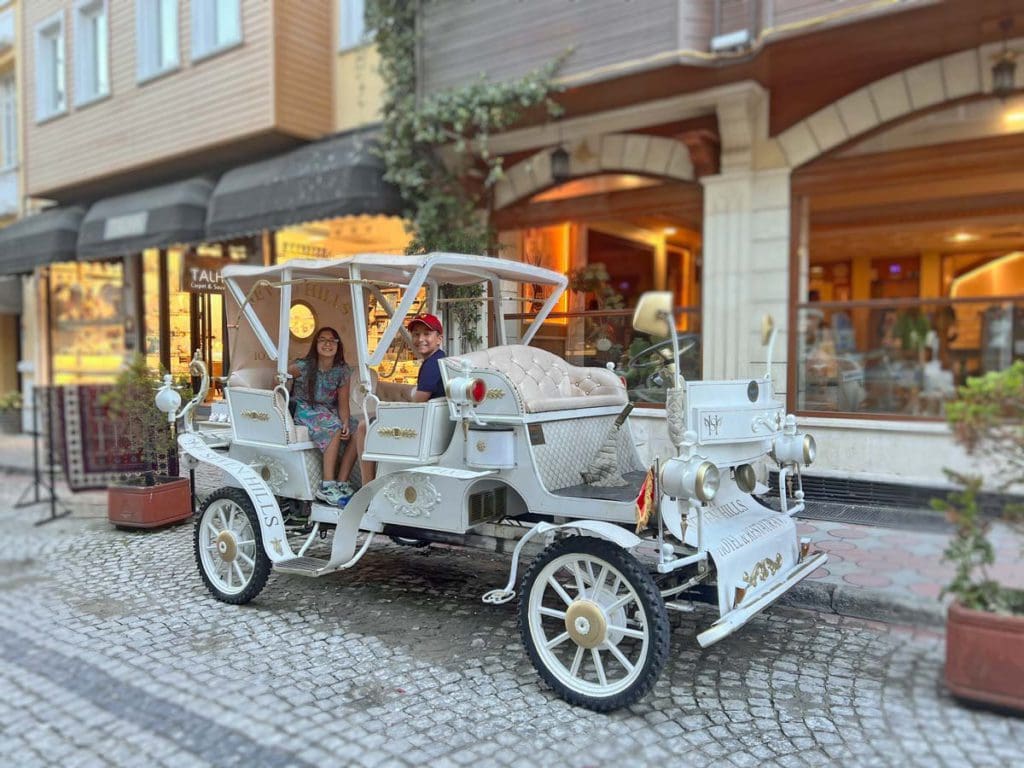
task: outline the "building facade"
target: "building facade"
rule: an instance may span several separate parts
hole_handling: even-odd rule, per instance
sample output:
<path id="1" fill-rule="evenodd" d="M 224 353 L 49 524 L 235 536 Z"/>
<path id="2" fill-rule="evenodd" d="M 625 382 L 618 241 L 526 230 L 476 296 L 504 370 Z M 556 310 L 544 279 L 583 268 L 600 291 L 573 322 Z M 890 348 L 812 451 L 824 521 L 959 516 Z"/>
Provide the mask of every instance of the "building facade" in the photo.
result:
<path id="1" fill-rule="evenodd" d="M 374 55 L 361 18 L 345 0 L 42 0 L 27 5 L 17 25 L 24 40 L 24 195 L 35 212 L 0 234 L 0 272 L 24 276 L 26 302 L 20 352 L 23 386 L 103 383 L 112 380 L 128 355 L 142 351 L 151 366 L 185 377 L 192 354 L 198 349 L 216 376 L 231 366 L 218 271 L 228 261 L 267 263 L 298 257 L 371 250 L 401 251 L 407 243 L 396 195 L 381 181 L 381 166 L 370 150 L 370 136 L 361 129 L 375 118 L 379 81 L 364 63 Z"/>
<path id="2" fill-rule="evenodd" d="M 767 364 L 759 333 L 762 315 L 771 315 L 780 331 L 771 370 L 788 405 L 819 437 L 818 475 L 944 486 L 943 468 L 965 466 L 942 418 L 944 405 L 967 376 L 1001 369 L 1024 355 L 1024 183 L 1013 169 L 1024 144 L 1024 76 L 1012 53 L 1024 47 L 1024 7 L 1018 3 L 720 2 L 598 0 L 588 4 L 441 0 L 422 6 L 419 72 L 422 92 L 427 96 L 486 77 L 498 81 L 518 77 L 571 50 L 559 75 L 565 114 L 558 120 L 533 120 L 491 140 L 490 149 L 505 156 L 506 177 L 496 189 L 494 218 L 508 247 L 527 260 L 569 270 L 577 287 L 562 325 L 540 334 L 552 346 L 588 362 L 622 361 L 637 347 L 620 315 L 606 311 L 609 294 L 627 308 L 645 288 L 673 289 L 678 297 L 681 329 L 695 338 L 682 370 L 709 380 L 760 375 Z M 651 452 L 669 450 L 653 419 L 649 420 Z"/>

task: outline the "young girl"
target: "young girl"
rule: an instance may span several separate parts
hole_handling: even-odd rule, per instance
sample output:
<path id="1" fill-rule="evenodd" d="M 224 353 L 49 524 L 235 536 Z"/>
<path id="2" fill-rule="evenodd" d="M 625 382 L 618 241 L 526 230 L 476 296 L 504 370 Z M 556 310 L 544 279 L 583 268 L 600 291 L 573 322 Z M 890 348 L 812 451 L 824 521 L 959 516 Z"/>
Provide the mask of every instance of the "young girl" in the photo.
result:
<path id="1" fill-rule="evenodd" d="M 347 482 L 338 482 L 337 477 L 348 477 L 355 460 L 355 444 L 351 437 L 357 423 L 350 415 L 349 394 L 352 370 L 345 362 L 340 336 L 335 329 L 326 326 L 318 329 L 306 357 L 293 361 L 288 370 L 294 379 L 292 397 L 296 402 L 295 421 L 307 427 L 312 440 L 323 453 L 323 479 L 315 496 L 328 504 L 343 506 L 354 491 Z M 347 443 L 342 457 L 340 470 L 335 474 L 340 445 L 343 441 Z"/>

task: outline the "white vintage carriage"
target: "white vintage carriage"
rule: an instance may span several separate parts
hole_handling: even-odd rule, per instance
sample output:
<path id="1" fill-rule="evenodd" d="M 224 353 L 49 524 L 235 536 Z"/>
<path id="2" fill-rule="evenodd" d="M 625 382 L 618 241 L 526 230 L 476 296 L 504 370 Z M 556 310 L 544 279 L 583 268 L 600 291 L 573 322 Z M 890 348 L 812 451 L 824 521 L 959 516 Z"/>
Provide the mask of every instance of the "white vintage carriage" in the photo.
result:
<path id="1" fill-rule="evenodd" d="M 178 444 L 192 462 L 205 462 L 225 472 L 230 482 L 205 500 L 195 522 L 195 555 L 202 578 L 213 595 L 226 603 L 244 604 L 259 595 L 271 571 L 315 578 L 356 566 L 377 533 L 416 543 L 435 541 L 513 551 L 509 582 L 481 596 L 493 604 L 518 598 L 522 642 L 541 677 L 565 700 L 601 711 L 627 705 L 649 692 L 669 655 L 668 609 L 690 610 L 697 595 L 712 596 L 721 617 L 696 637 L 703 647 L 726 637 L 826 561 L 798 539 L 792 515 L 801 509 L 800 467 L 813 461 L 814 439 L 802 434 L 774 397 L 770 376 L 733 381 L 683 382 L 675 372 L 678 349 L 665 355 L 670 387 L 664 412 L 675 453 L 648 466 L 634 444 L 625 385 L 611 369 L 577 367 L 529 343 L 567 286 L 564 275 L 513 261 L 455 253 L 418 256 L 364 255 L 327 261 L 293 261 L 275 267 L 231 266 L 224 269 L 232 371 L 225 383 L 228 422 L 193 423 L 195 399 L 176 415 L 176 395 L 167 387 L 157 395 L 162 408 L 184 421 Z M 365 457 L 378 462 L 377 478 L 361 487 L 343 509 L 318 503 L 312 494 L 321 477 L 321 456 L 288 412 L 287 361 L 306 353 L 289 332 L 290 311 L 302 303 L 320 323 L 338 328 L 359 383 L 353 386 L 353 412 L 369 420 Z M 442 360 L 447 397 L 412 403 L 408 387 L 395 387 L 377 374 L 405 330 L 406 317 L 416 311 L 437 312 L 441 284 L 484 284 L 493 345 Z M 636 330 L 675 340 L 669 293 L 646 294 L 633 319 Z M 781 512 L 768 508 L 751 495 L 758 481 L 757 465 L 769 459 L 780 467 Z M 516 299 L 523 286 L 544 286 L 548 296 L 516 344 L 507 343 L 509 330 L 519 334 L 522 322 L 504 317 L 520 311 Z M 521 557 L 538 550 L 519 584 L 516 575 Z M 639 527 L 638 508 L 653 514 Z"/>

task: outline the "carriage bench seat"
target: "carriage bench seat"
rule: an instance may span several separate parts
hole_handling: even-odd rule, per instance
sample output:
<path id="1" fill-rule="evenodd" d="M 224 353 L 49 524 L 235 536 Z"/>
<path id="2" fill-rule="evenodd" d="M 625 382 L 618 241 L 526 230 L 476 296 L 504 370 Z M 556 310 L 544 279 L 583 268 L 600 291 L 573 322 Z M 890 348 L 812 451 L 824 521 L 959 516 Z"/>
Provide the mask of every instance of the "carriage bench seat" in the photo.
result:
<path id="1" fill-rule="evenodd" d="M 624 406 L 628 401 L 626 388 L 616 374 L 604 368 L 572 366 L 561 358 L 543 349 L 520 345 L 505 345 L 446 359 L 450 371 L 457 371 L 463 360 L 475 369 L 494 371 L 503 375 L 512 387 L 524 413 L 535 413 L 613 406 Z"/>

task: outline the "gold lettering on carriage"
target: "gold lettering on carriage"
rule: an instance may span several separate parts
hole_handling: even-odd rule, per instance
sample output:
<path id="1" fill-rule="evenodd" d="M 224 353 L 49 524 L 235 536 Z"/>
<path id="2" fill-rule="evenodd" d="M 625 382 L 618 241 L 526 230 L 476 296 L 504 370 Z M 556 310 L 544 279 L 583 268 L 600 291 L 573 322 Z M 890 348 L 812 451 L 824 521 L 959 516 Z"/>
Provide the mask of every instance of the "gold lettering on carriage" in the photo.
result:
<path id="1" fill-rule="evenodd" d="M 270 417 L 269 413 L 250 410 L 241 410 L 241 416 L 247 418 L 259 421 L 269 421 Z"/>
<path id="2" fill-rule="evenodd" d="M 745 572 L 743 578 L 749 588 L 754 588 L 761 582 L 765 581 L 780 570 L 782 566 L 782 554 L 777 552 L 774 558 L 765 558 L 758 562 L 749 573 Z"/>
<path id="3" fill-rule="evenodd" d="M 391 427 L 378 430 L 377 434 L 381 437 L 400 439 L 411 439 L 416 438 L 418 434 L 416 430 L 408 428 Z"/>
<path id="4" fill-rule="evenodd" d="M 505 391 L 500 388 L 493 388 L 495 389 L 490 389 L 486 392 L 485 399 L 491 400 L 502 399 L 505 395 Z"/>
<path id="5" fill-rule="evenodd" d="M 738 550 L 744 546 L 767 536 L 785 525 L 782 518 L 776 517 L 770 517 L 758 521 L 748 526 L 737 535 L 724 537 L 714 549 L 719 556 L 725 555 Z"/>

